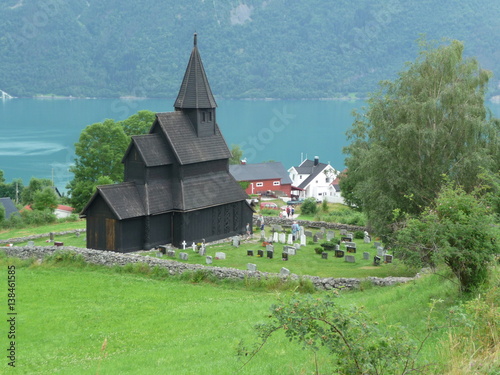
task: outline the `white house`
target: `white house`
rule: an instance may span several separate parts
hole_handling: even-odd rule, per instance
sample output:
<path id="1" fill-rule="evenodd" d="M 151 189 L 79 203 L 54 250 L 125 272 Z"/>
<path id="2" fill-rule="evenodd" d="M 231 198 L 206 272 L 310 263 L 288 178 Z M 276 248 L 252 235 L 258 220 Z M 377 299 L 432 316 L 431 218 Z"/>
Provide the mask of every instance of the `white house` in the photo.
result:
<path id="1" fill-rule="evenodd" d="M 314 160 L 305 160 L 298 166 L 291 167 L 288 171 L 292 182 L 292 197 L 295 199 L 303 199 L 311 197 L 321 201 L 326 200 L 330 202 L 343 203 L 339 188 L 337 179 L 339 172 L 329 164 L 319 163 L 319 157 L 315 156 Z"/>

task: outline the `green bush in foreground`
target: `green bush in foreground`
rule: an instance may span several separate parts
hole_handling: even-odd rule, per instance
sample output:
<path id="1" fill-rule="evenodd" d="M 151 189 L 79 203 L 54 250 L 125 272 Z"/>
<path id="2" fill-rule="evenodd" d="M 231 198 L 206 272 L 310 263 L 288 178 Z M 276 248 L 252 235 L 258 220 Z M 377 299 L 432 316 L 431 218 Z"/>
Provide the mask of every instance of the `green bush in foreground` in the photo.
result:
<path id="1" fill-rule="evenodd" d="M 320 298 L 307 295 L 290 299 L 271 306 L 271 316 L 272 322 L 258 325 L 256 329 L 260 340 L 253 351 L 249 351 L 241 342 L 237 352 L 241 356 L 250 356 L 245 365 L 261 350 L 270 337 L 279 331 L 284 331 L 285 336 L 292 342 L 296 342 L 304 349 L 310 349 L 315 353 L 324 347 L 332 356 L 335 373 L 359 375 L 403 374 L 421 372 L 416 364 L 416 360 L 422 346 L 428 336 L 420 343 L 411 339 L 407 331 L 402 326 L 380 326 L 366 315 L 360 307 L 345 307 L 335 302 L 336 294 L 327 294 Z M 315 373 L 319 373 L 318 366 Z"/>

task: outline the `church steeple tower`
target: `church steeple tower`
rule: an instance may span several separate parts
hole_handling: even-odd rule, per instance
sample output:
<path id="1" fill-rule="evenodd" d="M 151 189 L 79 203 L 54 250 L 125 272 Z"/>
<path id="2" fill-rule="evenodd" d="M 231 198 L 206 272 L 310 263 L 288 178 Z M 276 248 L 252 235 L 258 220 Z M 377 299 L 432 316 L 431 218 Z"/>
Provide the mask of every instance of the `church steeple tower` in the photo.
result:
<path id="1" fill-rule="evenodd" d="M 197 46 L 197 35 L 195 32 L 194 37 L 194 44 L 178 96 L 174 104 L 175 110 L 182 111 L 188 115 L 192 122 L 199 137 L 209 136 L 215 134 L 215 109 L 217 106 L 208 81 Z"/>

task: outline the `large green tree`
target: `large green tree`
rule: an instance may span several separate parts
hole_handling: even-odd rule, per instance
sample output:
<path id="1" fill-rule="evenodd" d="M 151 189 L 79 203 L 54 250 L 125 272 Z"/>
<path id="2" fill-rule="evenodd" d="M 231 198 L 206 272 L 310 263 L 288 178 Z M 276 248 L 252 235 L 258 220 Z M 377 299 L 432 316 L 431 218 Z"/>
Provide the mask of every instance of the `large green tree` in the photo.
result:
<path id="1" fill-rule="evenodd" d="M 156 115 L 155 113 L 147 110 L 142 110 L 137 113 L 124 120 L 118 123 L 123 127 L 125 134 L 129 136 L 145 134 L 148 133 L 155 119 Z"/>
<path id="2" fill-rule="evenodd" d="M 355 122 L 348 134 L 351 144 L 345 148 L 347 174 L 340 182 L 343 193 L 348 203 L 359 207 L 366 212 L 370 225 L 382 235 L 390 233 L 395 211 L 400 213 L 419 214 L 435 199 L 442 185 L 442 176 L 446 175 L 469 191 L 476 185 L 479 166 L 491 171 L 498 156 L 498 122 L 493 119 L 484 104 L 484 96 L 490 74 L 481 68 L 475 59 L 463 59 L 463 43 L 455 41 L 439 46 L 422 41 L 420 53 L 415 62 L 408 64 L 407 69 L 401 72 L 396 80 L 381 83 L 381 89 L 368 100 L 369 106 L 362 112 L 355 113 Z"/>
<path id="3" fill-rule="evenodd" d="M 419 218 L 410 218 L 402 229 L 398 230 L 395 235 L 395 252 L 404 262 L 417 268 L 428 266 L 438 266 L 444 263 L 453 273 L 459 282 L 461 290 L 469 292 L 473 290 L 486 280 L 488 268 L 495 254 L 500 253 L 500 244 L 497 240 L 500 234 L 488 199 L 479 198 L 474 194 L 468 194 L 460 187 L 454 187 L 450 184 L 444 186 L 434 203 L 424 211 Z"/>
<path id="4" fill-rule="evenodd" d="M 107 177 L 114 183 L 123 181 L 123 164 L 120 162 L 129 143 L 129 138 L 125 133 L 122 126 L 112 120 L 108 119 L 101 123 L 96 123 L 85 128 L 80 135 L 79 140 L 75 145 L 75 152 L 76 156 L 75 163 L 69 170 L 75 175 L 68 185 L 68 191 L 70 195 L 70 202 L 77 212 L 81 210 L 90 198 L 97 184 L 98 179 L 102 177 Z"/>
<path id="5" fill-rule="evenodd" d="M 24 205 L 29 205 L 34 203 L 36 193 L 41 191 L 48 187 L 52 189 L 53 184 L 51 180 L 42 178 L 43 179 L 32 177 L 30 181 L 28 186 L 23 189 L 21 195 L 21 200 Z"/>
<path id="6" fill-rule="evenodd" d="M 33 209 L 42 211 L 43 210 L 50 210 L 51 213 L 57 207 L 58 203 L 58 198 L 53 188 L 51 187 L 46 187 L 42 190 L 39 190 L 35 192 L 32 205 Z"/>

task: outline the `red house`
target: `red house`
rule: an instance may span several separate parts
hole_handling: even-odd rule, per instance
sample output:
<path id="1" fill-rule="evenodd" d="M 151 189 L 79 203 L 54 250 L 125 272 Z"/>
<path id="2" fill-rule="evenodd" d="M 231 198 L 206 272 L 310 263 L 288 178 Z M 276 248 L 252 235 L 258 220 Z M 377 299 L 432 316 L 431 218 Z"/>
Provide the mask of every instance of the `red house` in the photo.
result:
<path id="1" fill-rule="evenodd" d="M 248 194 L 260 194 L 265 195 L 270 192 L 274 195 L 290 197 L 292 182 L 288 173 L 281 162 L 273 162 L 250 164 L 243 162 L 242 164 L 232 165 L 229 166 L 230 174 L 239 182 L 248 182 L 249 184 L 245 191 Z"/>

